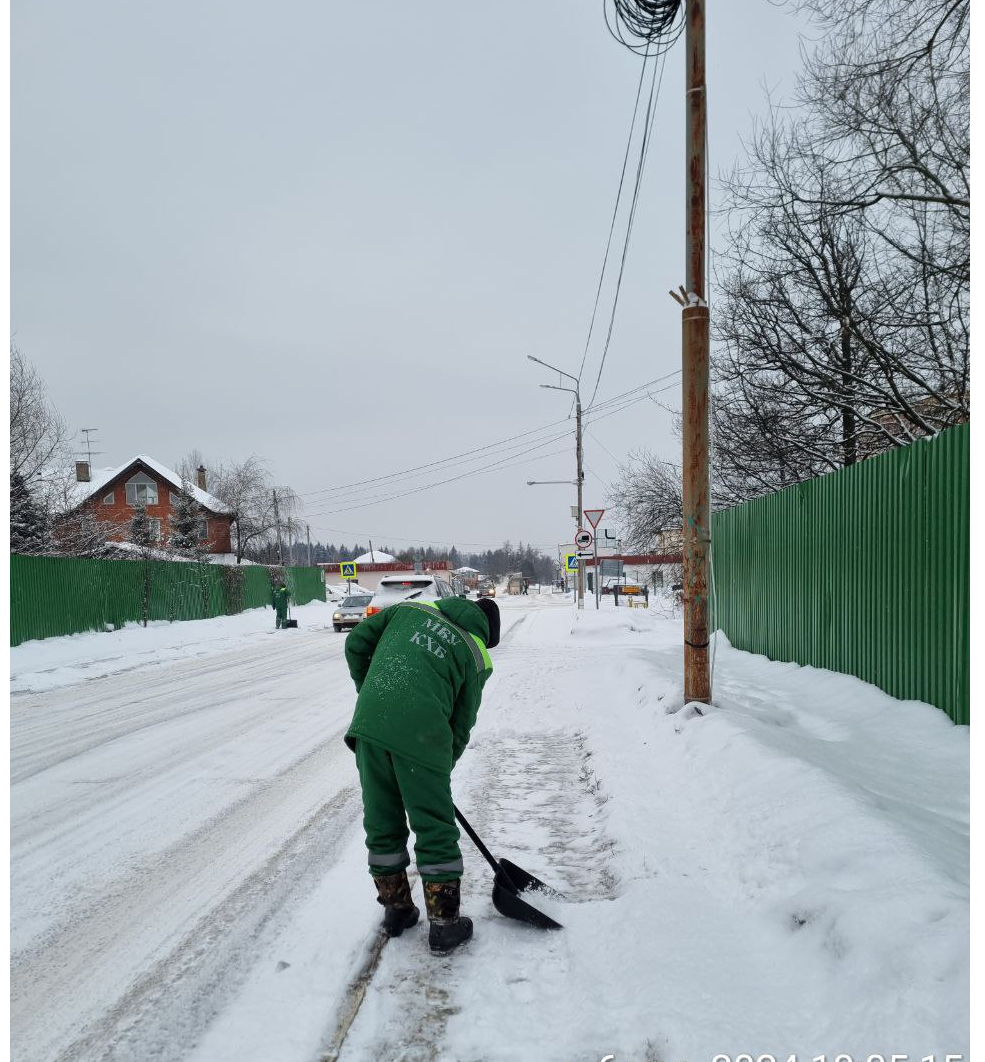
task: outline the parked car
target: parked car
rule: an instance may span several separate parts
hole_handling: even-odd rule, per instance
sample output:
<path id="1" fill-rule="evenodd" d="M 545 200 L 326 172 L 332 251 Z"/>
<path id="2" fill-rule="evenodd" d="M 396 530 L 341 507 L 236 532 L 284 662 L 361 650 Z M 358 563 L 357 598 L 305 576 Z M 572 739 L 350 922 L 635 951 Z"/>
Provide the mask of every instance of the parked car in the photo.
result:
<path id="1" fill-rule="evenodd" d="M 412 573 L 404 575 L 385 576 L 381 580 L 371 602 L 366 609 L 366 617 L 372 616 L 392 604 L 406 600 L 434 601 L 443 598 L 456 596 L 451 586 L 444 580 L 427 573 Z"/>
<path id="2" fill-rule="evenodd" d="M 486 597 L 495 598 L 496 594 L 496 589 L 494 584 L 490 583 L 484 583 L 479 585 L 477 591 L 477 595 L 479 598 Z"/>
<path id="3" fill-rule="evenodd" d="M 357 582 L 353 581 L 349 583 L 326 583 L 326 601 L 331 603 L 340 604 L 348 597 L 358 595 L 367 595 L 372 596 L 372 591 L 359 585 Z"/>
<path id="4" fill-rule="evenodd" d="M 372 601 L 373 595 L 369 594 L 348 596 L 336 609 L 333 614 L 333 627 L 336 632 L 340 632 L 344 628 L 350 628 L 355 626 L 365 617 L 367 608 Z"/>

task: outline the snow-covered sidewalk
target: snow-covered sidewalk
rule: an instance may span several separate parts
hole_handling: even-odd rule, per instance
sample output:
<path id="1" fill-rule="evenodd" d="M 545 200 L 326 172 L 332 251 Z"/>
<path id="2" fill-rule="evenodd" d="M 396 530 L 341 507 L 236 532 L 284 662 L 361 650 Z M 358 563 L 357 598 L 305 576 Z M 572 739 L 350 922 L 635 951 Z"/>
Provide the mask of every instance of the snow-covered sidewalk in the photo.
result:
<path id="1" fill-rule="evenodd" d="M 538 1059 L 710 1059 L 717 1054 L 829 1056 L 968 1054 L 968 734 L 928 705 L 899 702 L 852 678 L 773 662 L 733 650 L 720 636 L 715 659 L 716 707 L 701 714 L 682 706 L 679 626 L 650 612 L 611 609 L 533 614 L 497 655 L 498 674 L 457 789 L 487 844 L 566 893 L 569 903 L 540 902 L 566 929 L 550 935 L 499 919 L 490 911 L 488 868 L 471 850 L 468 855 L 469 908 L 478 916 L 477 936 L 468 956 L 436 964 L 412 940 L 391 943 L 342 1052 L 342 1058 L 516 1059 L 535 1046 Z"/>
<path id="2" fill-rule="evenodd" d="M 239 647 L 189 670 L 162 665 L 155 673 L 174 716 L 90 750 L 81 736 L 74 759 L 35 772 L 13 796 L 14 828 L 24 830 L 26 848 L 13 851 L 15 941 L 24 970 L 54 978 L 31 954 L 66 929 L 74 948 L 91 948 L 121 982 L 115 996 L 88 988 L 72 1060 L 158 1058 L 197 1062 L 436 1060 L 443 1062 L 613 1060 L 710 1062 L 715 1054 L 796 1057 L 969 1055 L 968 732 L 928 705 L 900 702 L 851 677 L 766 661 L 716 642 L 714 707 L 701 713 L 682 704 L 679 618 L 655 609 L 574 608 L 548 597 L 503 600 L 504 632 L 473 740 L 452 781 L 458 803 L 493 852 L 510 858 L 561 890 L 567 898 L 534 900 L 565 927 L 551 934 L 505 920 L 492 909 L 490 870 L 465 838 L 464 909 L 476 920 L 476 939 L 458 954 L 439 960 L 428 955 L 424 924 L 385 945 L 367 983 L 353 983 L 374 947 L 379 912 L 366 872 L 352 759 L 333 750 L 351 707 L 339 635 L 243 632 Z M 85 689 L 88 704 L 111 699 L 110 678 L 31 697 L 30 725 L 24 720 L 24 756 L 42 757 L 31 731 L 56 704 L 61 727 L 71 726 L 71 691 Z M 47 786 L 84 786 L 92 832 L 68 843 L 69 814 L 52 820 L 50 840 L 36 816 Z M 167 888 L 142 886 L 140 844 L 178 854 L 187 910 L 179 917 Z M 87 939 L 84 915 L 92 911 L 94 933 L 107 931 L 106 912 L 162 922 L 159 940 L 121 945 Z M 134 752 L 140 757 L 141 803 L 127 807 L 112 766 Z M 26 1058 L 46 1058 L 44 1014 L 21 1029 Z M 150 780 L 157 743 L 167 760 L 160 789 Z M 57 837 L 69 869 L 41 856 Z M 48 898 L 30 894 L 32 859 Z M 277 713 L 264 715 L 261 697 L 276 689 Z M 246 854 L 236 848 L 236 822 L 249 829 Z M 123 697 L 109 715 L 122 721 L 129 709 Z M 186 785 L 198 798 L 168 803 Z M 201 669 L 202 706 L 190 700 Z M 98 804 L 100 778 L 115 800 Z M 18 930 L 18 905 L 35 920 Z M 97 857 L 79 849 L 99 837 Z M 277 659 L 291 665 L 275 683 Z M 209 760 L 203 737 L 221 753 Z M 248 657 L 257 679 L 241 674 Z"/>

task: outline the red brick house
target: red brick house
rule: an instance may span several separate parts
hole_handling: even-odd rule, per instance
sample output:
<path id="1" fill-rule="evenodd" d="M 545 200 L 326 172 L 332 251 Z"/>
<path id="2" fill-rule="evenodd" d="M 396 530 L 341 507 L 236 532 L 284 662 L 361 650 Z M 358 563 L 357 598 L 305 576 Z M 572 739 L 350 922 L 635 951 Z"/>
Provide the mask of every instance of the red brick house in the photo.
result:
<path id="1" fill-rule="evenodd" d="M 76 477 L 71 499 L 72 513 L 88 508 L 98 521 L 112 526 L 106 537 L 108 541 L 124 541 L 127 537 L 126 529 L 138 503 L 145 506 L 154 540 L 166 545 L 172 513 L 182 493 L 187 492 L 199 506 L 202 516 L 199 532 L 200 541 L 208 553 L 231 554 L 231 525 L 236 515 L 234 511 L 205 490 L 205 468 L 197 469 L 197 484 L 185 483 L 178 474 L 146 455 L 141 455 L 114 469 L 91 470 L 87 462 L 77 462 Z"/>

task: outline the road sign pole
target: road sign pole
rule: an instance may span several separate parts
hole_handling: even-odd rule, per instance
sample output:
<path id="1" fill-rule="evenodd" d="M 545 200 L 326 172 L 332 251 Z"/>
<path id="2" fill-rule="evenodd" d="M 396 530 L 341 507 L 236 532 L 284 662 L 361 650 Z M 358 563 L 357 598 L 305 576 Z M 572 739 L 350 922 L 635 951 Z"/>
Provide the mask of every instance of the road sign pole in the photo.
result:
<path id="1" fill-rule="evenodd" d="M 597 535 L 593 536 L 594 563 L 594 577 L 595 589 L 596 609 L 600 610 L 600 578 L 598 552 L 598 542 Z"/>

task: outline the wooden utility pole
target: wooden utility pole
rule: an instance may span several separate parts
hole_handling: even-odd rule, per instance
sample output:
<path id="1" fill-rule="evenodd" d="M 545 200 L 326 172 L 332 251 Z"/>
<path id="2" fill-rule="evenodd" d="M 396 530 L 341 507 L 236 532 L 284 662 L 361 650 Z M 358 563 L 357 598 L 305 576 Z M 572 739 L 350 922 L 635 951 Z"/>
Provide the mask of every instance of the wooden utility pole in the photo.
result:
<path id="1" fill-rule="evenodd" d="M 310 535 L 310 525 L 306 524 L 307 543 L 308 561 L 308 566 L 313 567 L 312 558 L 312 551 Z"/>
<path id="2" fill-rule="evenodd" d="M 576 531 L 580 528 L 583 518 L 583 482 L 584 478 L 583 465 L 582 408 L 578 391 L 576 385 L 576 451 L 577 503 L 578 513 L 575 519 Z M 578 562 L 577 583 L 577 609 L 584 609 L 585 571 L 585 559 L 579 558 Z"/>
<path id="3" fill-rule="evenodd" d="M 705 71 L 705 0 L 686 0 L 686 305 L 682 311 L 683 461 L 684 660 L 684 700 L 710 703 L 708 584 L 708 556 L 711 538 L 710 512 L 708 403 L 709 383 L 709 317 L 705 270 L 706 248 L 706 170 L 707 102 Z"/>
<path id="4" fill-rule="evenodd" d="M 278 552 L 278 564 L 283 565 L 284 561 L 283 554 L 283 547 L 281 535 L 281 527 L 280 523 L 278 502 L 276 489 L 273 492 L 273 505 L 275 518 Z"/>

